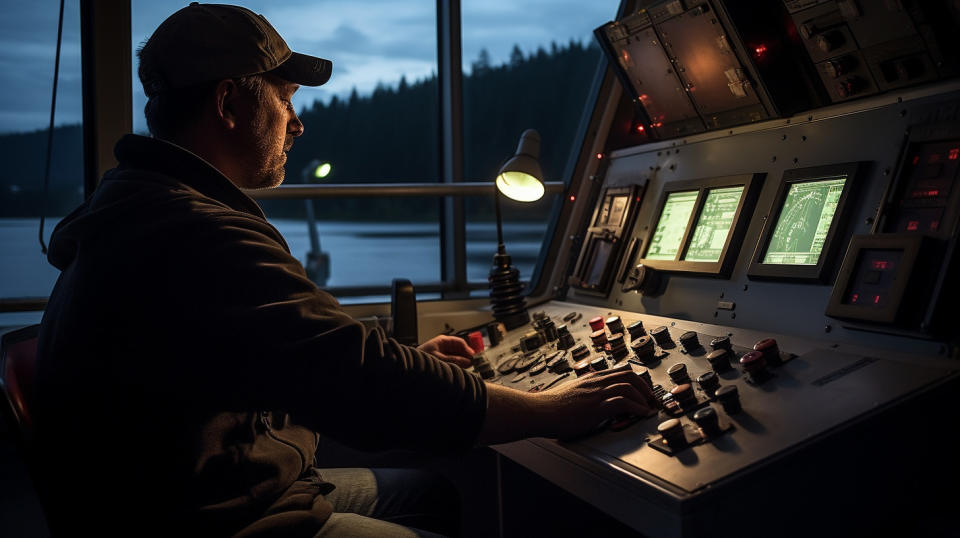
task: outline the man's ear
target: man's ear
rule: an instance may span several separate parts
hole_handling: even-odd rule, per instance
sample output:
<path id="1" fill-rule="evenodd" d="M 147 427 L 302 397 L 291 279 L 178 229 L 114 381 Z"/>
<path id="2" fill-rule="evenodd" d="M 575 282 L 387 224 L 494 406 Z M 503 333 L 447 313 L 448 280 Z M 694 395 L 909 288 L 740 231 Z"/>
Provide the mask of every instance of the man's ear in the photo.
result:
<path id="1" fill-rule="evenodd" d="M 222 126 L 228 129 L 233 129 L 237 124 L 237 111 L 239 92 L 236 83 L 231 79 L 224 79 L 217 84 L 214 94 L 214 105 L 218 120 Z"/>

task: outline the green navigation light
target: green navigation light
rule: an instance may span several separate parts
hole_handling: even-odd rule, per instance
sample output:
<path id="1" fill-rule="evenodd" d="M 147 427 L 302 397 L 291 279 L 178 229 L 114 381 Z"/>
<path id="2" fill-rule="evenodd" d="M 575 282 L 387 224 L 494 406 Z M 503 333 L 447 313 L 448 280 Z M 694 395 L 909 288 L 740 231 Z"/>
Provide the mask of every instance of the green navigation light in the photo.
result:
<path id="1" fill-rule="evenodd" d="M 317 166 L 314 170 L 313 174 L 315 178 L 320 179 L 327 177 L 330 173 L 332 169 L 332 165 L 328 162 L 323 162 Z"/>

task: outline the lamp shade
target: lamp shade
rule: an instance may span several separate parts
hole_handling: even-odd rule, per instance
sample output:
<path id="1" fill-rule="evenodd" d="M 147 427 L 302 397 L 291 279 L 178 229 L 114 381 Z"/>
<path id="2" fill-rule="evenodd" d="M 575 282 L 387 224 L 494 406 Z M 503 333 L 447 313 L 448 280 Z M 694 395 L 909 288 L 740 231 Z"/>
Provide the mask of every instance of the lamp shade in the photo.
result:
<path id="1" fill-rule="evenodd" d="M 533 129 L 528 129 L 522 133 L 516 153 L 502 166 L 496 179 L 497 189 L 504 195 L 511 199 L 524 202 L 530 202 L 540 199 L 545 191 L 542 181 L 542 171 L 539 163 L 540 139 L 538 132 Z"/>

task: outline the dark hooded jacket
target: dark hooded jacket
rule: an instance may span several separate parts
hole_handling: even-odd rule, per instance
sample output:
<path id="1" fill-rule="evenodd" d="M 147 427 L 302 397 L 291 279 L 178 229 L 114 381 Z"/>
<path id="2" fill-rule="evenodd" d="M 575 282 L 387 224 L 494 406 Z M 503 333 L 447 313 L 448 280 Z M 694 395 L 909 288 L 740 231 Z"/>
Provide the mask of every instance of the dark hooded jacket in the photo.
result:
<path id="1" fill-rule="evenodd" d="M 116 145 L 119 166 L 107 173 L 91 198 L 56 226 L 48 260 L 62 271 L 44 314 L 40 336 L 37 388 L 36 441 L 43 465 L 42 496 L 49 498 L 55 534 L 115 534 L 262 535 L 280 532 L 311 537 L 332 512 L 323 495 L 334 489 L 312 467 L 319 433 L 362 449 L 407 448 L 447 453 L 470 448 L 478 436 L 486 408 L 485 386 L 479 379 L 415 349 L 399 344 L 344 314 L 331 296 L 315 287 L 258 205 L 209 164 L 181 147 L 159 140 L 129 134 Z"/>

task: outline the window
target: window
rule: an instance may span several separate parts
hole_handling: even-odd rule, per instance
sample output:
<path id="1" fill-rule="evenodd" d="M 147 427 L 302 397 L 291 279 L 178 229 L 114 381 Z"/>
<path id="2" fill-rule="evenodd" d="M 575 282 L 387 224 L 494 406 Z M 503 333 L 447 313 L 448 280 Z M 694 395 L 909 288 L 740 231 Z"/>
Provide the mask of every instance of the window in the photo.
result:
<path id="1" fill-rule="evenodd" d="M 439 181 L 436 24 L 435 3 L 425 0 L 404 3 L 382 2 L 380 6 L 340 0 L 331 2 L 281 3 L 249 0 L 241 5 L 265 16 L 293 50 L 330 59 L 334 65 L 331 81 L 318 88 L 302 87 L 292 100 L 306 129 L 289 152 L 285 183 L 355 184 L 360 183 L 431 182 Z M 321 251 L 329 257 L 330 277 L 316 280 L 329 288 L 388 287 L 393 277 L 407 277 L 415 284 L 440 283 L 440 250 L 439 217 L 440 198 L 396 198 L 374 197 L 353 199 L 322 199 L 311 202 Z M 293 256 L 305 264 L 312 251 L 305 200 L 260 200 L 266 215 L 289 242 Z M 135 1 L 132 5 L 132 44 L 135 51 L 164 19 L 184 5 L 183 1 Z M 141 133 L 147 132 L 142 110 L 147 101 L 136 73 L 138 61 L 133 57 L 134 128 Z M 316 163 L 329 163 L 325 176 L 319 179 L 312 173 Z"/>
<path id="2" fill-rule="evenodd" d="M 43 188 L 58 25 L 59 1 L 43 0 L 35 2 L 5 2 L 0 23 L 3 45 L 0 49 L 0 65 L 4 74 L 4 82 L 0 90 L 0 150 L 4 164 L 0 176 L 0 294 L 0 300 L 44 297 L 48 296 L 59 274 L 42 253 L 38 238 L 41 212 L 45 214 L 44 236 L 47 242 L 56 222 L 83 201 L 83 172 L 79 0 L 68 0 L 65 4 L 55 121 L 48 193 L 44 202 Z M 0 314 L 0 326 L 36 323 L 41 315 L 37 312 Z"/>
<path id="3" fill-rule="evenodd" d="M 507 2 L 464 0 L 462 6 L 463 94 L 465 177 L 471 180 L 493 181 L 501 165 L 515 152 L 521 133 L 527 128 L 537 129 L 541 136 L 541 164 L 546 181 L 563 181 L 569 155 L 576 152 L 578 129 L 602 54 L 592 35 L 593 29 L 615 18 L 619 1 L 585 2 L 574 0 L 518 0 Z M 561 200 L 561 196 L 548 194 L 538 203 L 527 204 L 506 200 L 502 207 L 505 246 L 524 281 L 530 278 L 544 240 L 551 210 Z M 466 204 L 468 275 L 470 281 L 486 280 L 496 248 L 495 218 L 492 199 L 468 198 Z"/>

